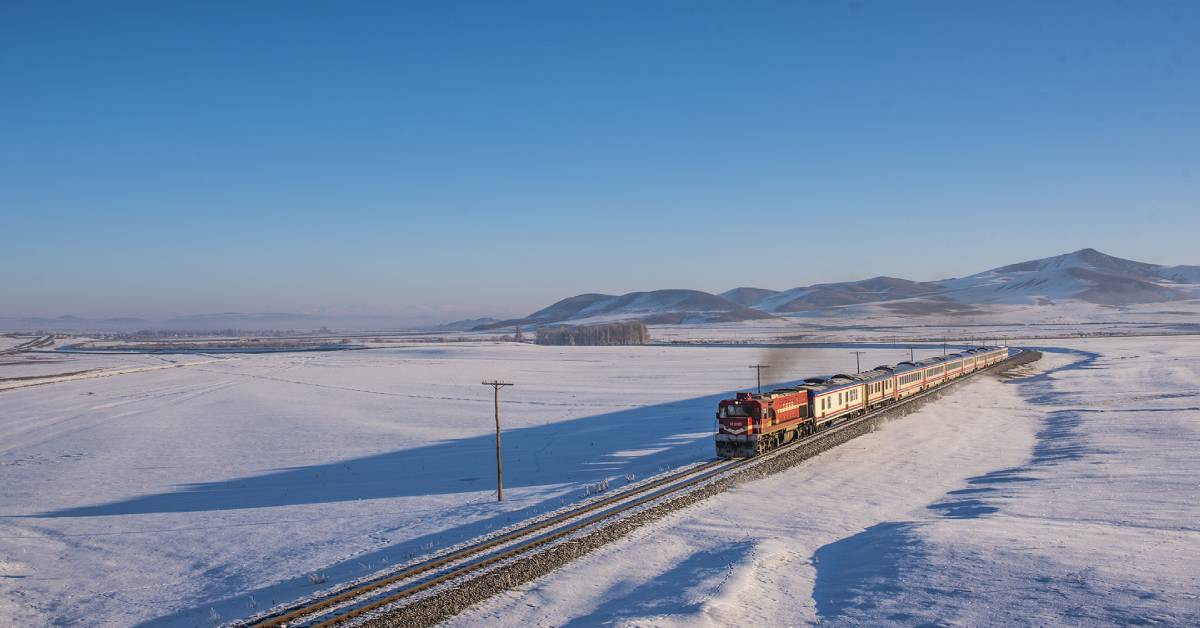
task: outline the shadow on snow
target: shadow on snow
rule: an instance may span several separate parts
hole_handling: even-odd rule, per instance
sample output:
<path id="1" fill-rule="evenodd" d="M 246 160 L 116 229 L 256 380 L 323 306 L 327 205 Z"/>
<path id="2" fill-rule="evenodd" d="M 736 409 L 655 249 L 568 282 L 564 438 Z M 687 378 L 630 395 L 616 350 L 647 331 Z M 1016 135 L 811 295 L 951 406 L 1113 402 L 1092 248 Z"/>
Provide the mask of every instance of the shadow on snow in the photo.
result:
<path id="1" fill-rule="evenodd" d="M 81 517 L 248 509 L 390 498 L 494 491 L 496 478 L 495 434 L 490 433 L 390 452 L 321 464 L 285 468 L 258 475 L 218 481 L 180 485 L 178 489 L 104 504 L 79 506 L 30 515 L 36 517 Z M 711 457 L 716 401 L 733 395 L 726 393 L 630 409 L 503 431 L 504 487 L 508 489 L 590 482 L 631 473 L 642 475 Z"/>
<path id="2" fill-rule="evenodd" d="M 669 570 L 640 585 L 623 582 L 609 589 L 602 597 L 603 603 L 588 614 L 563 624 L 563 628 L 581 628 L 585 626 L 608 625 L 635 622 L 642 618 L 663 615 L 686 615 L 699 612 L 708 595 L 691 596 L 688 591 L 698 586 L 715 589 L 720 585 L 714 581 L 729 574 L 730 567 L 742 560 L 753 551 L 754 542 L 742 541 L 710 550 L 695 553 Z"/>
<path id="3" fill-rule="evenodd" d="M 211 622 L 211 612 L 226 618 L 245 616 L 337 583 L 360 578 L 386 567 L 495 530 L 558 507 L 562 494 L 571 492 L 568 502 L 582 495 L 584 484 L 631 473 L 640 477 L 713 456 L 711 435 L 715 427 L 714 413 L 717 401 L 733 394 L 723 393 L 504 431 L 504 485 L 519 499 L 517 489 L 535 487 L 551 488 L 527 506 L 499 505 L 487 498 L 445 508 L 442 520 L 467 522 L 374 549 L 320 569 L 328 583 L 315 587 L 304 573 L 256 590 L 240 573 L 217 566 L 201 574 L 210 601 L 147 622 L 153 625 L 193 625 Z M 467 493 L 495 493 L 495 435 L 486 434 L 397 451 L 317 465 L 286 468 L 255 476 L 180 486 L 177 490 L 103 504 L 72 507 L 25 517 L 86 517 L 235 510 L 297 505 L 332 504 L 360 500 Z M 398 531 L 413 525 L 409 520 Z"/>
<path id="4" fill-rule="evenodd" d="M 874 611 L 901 593 L 900 572 L 902 567 L 923 555 L 920 538 L 915 529 L 918 523 L 886 522 L 871 527 L 858 534 L 821 547 L 814 554 L 812 562 L 817 572 L 813 593 L 817 613 L 822 621 L 829 621 L 861 611 Z M 891 621 L 906 622 L 912 618 L 902 613 L 889 616 Z"/>
<path id="5" fill-rule="evenodd" d="M 822 621 L 853 621 L 864 619 L 855 615 L 864 612 L 893 622 L 921 624 L 928 613 L 911 614 L 912 609 L 899 609 L 888 613 L 889 600 L 902 591 L 901 568 L 921 560 L 924 555 L 918 522 L 884 522 L 852 536 L 824 546 L 815 552 L 813 562 L 816 569 L 814 596 L 817 612 Z M 1037 469 L 1103 452 L 1089 447 L 1079 429 L 1084 410 L 1055 410 L 1047 413 L 1039 430 L 1029 462 L 1022 466 L 997 470 L 967 479 L 967 487 L 948 492 L 944 498 L 926 507 L 942 517 L 953 519 L 971 519 L 985 517 L 1000 510 L 999 497 L 1023 483 L 1035 482 Z M 1047 347 L 1036 349 L 1048 353 L 1067 353 L 1079 358 L 1066 365 L 1006 382 L 1018 386 L 1020 394 L 1036 405 L 1049 405 L 1061 401 L 1066 393 L 1053 391 L 1054 374 L 1070 370 L 1101 368 L 1095 365 L 1100 355 L 1090 352 Z"/>

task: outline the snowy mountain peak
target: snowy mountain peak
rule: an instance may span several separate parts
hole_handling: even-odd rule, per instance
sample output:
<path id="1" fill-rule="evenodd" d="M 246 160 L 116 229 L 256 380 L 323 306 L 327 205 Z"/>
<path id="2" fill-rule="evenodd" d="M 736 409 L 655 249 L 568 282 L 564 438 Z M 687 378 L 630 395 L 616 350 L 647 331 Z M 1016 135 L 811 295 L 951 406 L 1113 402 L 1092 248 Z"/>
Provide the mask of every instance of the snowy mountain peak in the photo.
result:
<path id="1" fill-rule="evenodd" d="M 1093 270 L 1131 274 L 1143 277 L 1151 275 L 1159 266 L 1111 256 L 1090 247 L 1070 253 L 1013 264 L 985 272 L 1002 273 L 1010 273 L 1029 272 L 1068 268 L 1088 268 Z"/>
<path id="2" fill-rule="evenodd" d="M 947 296 L 964 303 L 1039 303 L 1068 299 L 1111 305 L 1168 301 L 1193 298 L 1192 291 L 1183 285 L 1190 275 L 1187 267 L 1176 267 L 1166 274 L 1162 266 L 1115 257 L 1089 247 L 1071 253 L 1013 264 L 962 278 L 939 282 L 944 288 Z"/>

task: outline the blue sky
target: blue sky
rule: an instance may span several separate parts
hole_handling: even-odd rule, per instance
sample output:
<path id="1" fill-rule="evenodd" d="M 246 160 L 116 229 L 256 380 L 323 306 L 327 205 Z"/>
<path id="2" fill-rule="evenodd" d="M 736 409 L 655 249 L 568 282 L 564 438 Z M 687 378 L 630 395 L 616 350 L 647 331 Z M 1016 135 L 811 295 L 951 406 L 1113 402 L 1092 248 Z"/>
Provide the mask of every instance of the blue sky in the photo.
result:
<path id="1" fill-rule="evenodd" d="M 453 314 L 522 314 L 572 294 L 684 287 L 717 292 L 743 284 L 780 289 L 884 274 L 922 280 L 969 274 L 994 266 L 1088 247 L 1158 264 L 1200 263 L 1200 4 L 1189 2 L 829 2 L 428 2 L 45 3 L 0 3 L 0 277 L 0 316 L 53 315 L 112 316 L 224 311 L 289 311 L 381 314 L 434 305 Z"/>

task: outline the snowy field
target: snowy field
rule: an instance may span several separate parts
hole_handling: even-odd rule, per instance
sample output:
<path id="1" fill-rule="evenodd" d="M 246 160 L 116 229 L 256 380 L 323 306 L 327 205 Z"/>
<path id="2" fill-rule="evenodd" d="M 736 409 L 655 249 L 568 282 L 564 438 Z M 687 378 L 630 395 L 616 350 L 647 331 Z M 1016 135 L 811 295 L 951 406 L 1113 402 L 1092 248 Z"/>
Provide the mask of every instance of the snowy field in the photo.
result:
<path id="1" fill-rule="evenodd" d="M 774 353 L 755 348 L 697 347 L 562 348 L 480 343 L 347 352 L 211 356 L 69 355 L 70 363 L 32 363 L 38 374 L 100 369 L 74 380 L 0 391 L 0 617 L 17 623 L 208 624 L 212 608 L 226 621 L 315 590 L 306 574 L 320 571 L 331 585 L 582 497 L 585 485 L 609 478 L 615 484 L 711 456 L 716 399 L 754 382 L 749 363 L 773 361 L 775 373 L 797 377 L 854 369 L 854 356 L 842 349 L 796 350 Z M 517 384 L 503 391 L 506 502 L 496 505 L 491 389 L 478 382 L 496 376 Z M 864 356 L 864 366 L 907 359 L 907 351 L 875 350 Z M 58 358 L 52 354 L 24 354 L 23 358 Z"/>
<path id="2" fill-rule="evenodd" d="M 449 623 L 458 626 L 627 625 L 688 626 L 831 624 L 836 625 L 1023 625 L 1200 624 L 1200 341 L 1189 339 L 1111 339 L 1058 343 L 1026 377 L 1003 382 L 994 378 L 980 380 L 921 410 L 780 475 L 747 484 L 646 527 L 545 578 L 489 600 Z"/>
<path id="3" fill-rule="evenodd" d="M 1108 335 L 1200 333 L 1200 301 L 1140 304 L 1117 307 L 1070 301 L 1049 305 L 980 305 L 974 313 L 946 315 L 931 314 L 915 317 L 890 310 L 884 303 L 837 307 L 806 313 L 793 314 L 774 319 L 691 325 L 651 326 L 651 334 L 656 342 L 776 342 L 783 340 L 794 342 L 870 342 L 912 339 L 936 340 L 944 337 L 968 339 L 1029 338 L 1053 338 Z"/>
<path id="4" fill-rule="evenodd" d="M 102 374 L 170 367 L 180 364 L 212 360 L 210 356 L 116 354 L 75 354 L 44 351 L 0 356 L 0 390 L 25 386 L 34 383 L 31 379 L 64 375 L 93 377 Z"/>
<path id="5" fill-rule="evenodd" d="M 751 347 L 566 348 L 477 343 L 347 352 L 233 356 L 182 366 L 0 391 L 0 618 L 18 626 L 45 623 L 200 625 L 236 618 L 579 499 L 586 484 L 609 478 L 616 484 L 710 456 L 715 400 L 754 381 L 747 365 L 764 360 L 780 378 L 852 370 L 855 359 L 844 349 L 765 350 Z M 452 622 L 459 625 L 719 624 L 997 622 L 1125 623 L 1142 619 L 1185 625 L 1200 622 L 1200 529 L 1200 406 L 1200 338 L 1056 341 L 1034 376 L 1007 382 L 980 378 L 933 405 L 778 476 L 753 482 L 652 525 L 520 591 L 494 598 Z M 504 391 L 505 503 L 495 504 L 491 390 L 478 382 L 496 376 L 518 384 Z M 878 347 L 862 357 L 864 367 L 908 358 L 907 351 Z M 80 356 L 78 365 L 113 369 L 112 356 Z M 310 572 L 329 580 L 313 586 Z"/>
<path id="6" fill-rule="evenodd" d="M 29 337 L 13 337 L 0 335 L 0 350 L 4 350 L 28 341 Z"/>

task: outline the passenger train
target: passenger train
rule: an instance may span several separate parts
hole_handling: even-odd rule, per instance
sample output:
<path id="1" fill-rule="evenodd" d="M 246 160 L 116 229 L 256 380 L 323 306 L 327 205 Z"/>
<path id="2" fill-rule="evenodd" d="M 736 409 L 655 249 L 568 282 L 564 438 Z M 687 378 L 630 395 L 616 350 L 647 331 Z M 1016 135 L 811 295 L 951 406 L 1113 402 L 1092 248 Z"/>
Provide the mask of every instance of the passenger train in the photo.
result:
<path id="1" fill-rule="evenodd" d="M 758 394 L 739 392 L 734 399 L 719 400 L 717 412 L 716 452 L 720 458 L 752 457 L 841 422 L 934 388 L 1007 359 L 1010 351 L 1005 347 L 979 347 L 948 355 L 914 362 L 907 361 L 891 366 L 883 365 L 861 373 L 809 378 L 799 385 Z"/>

